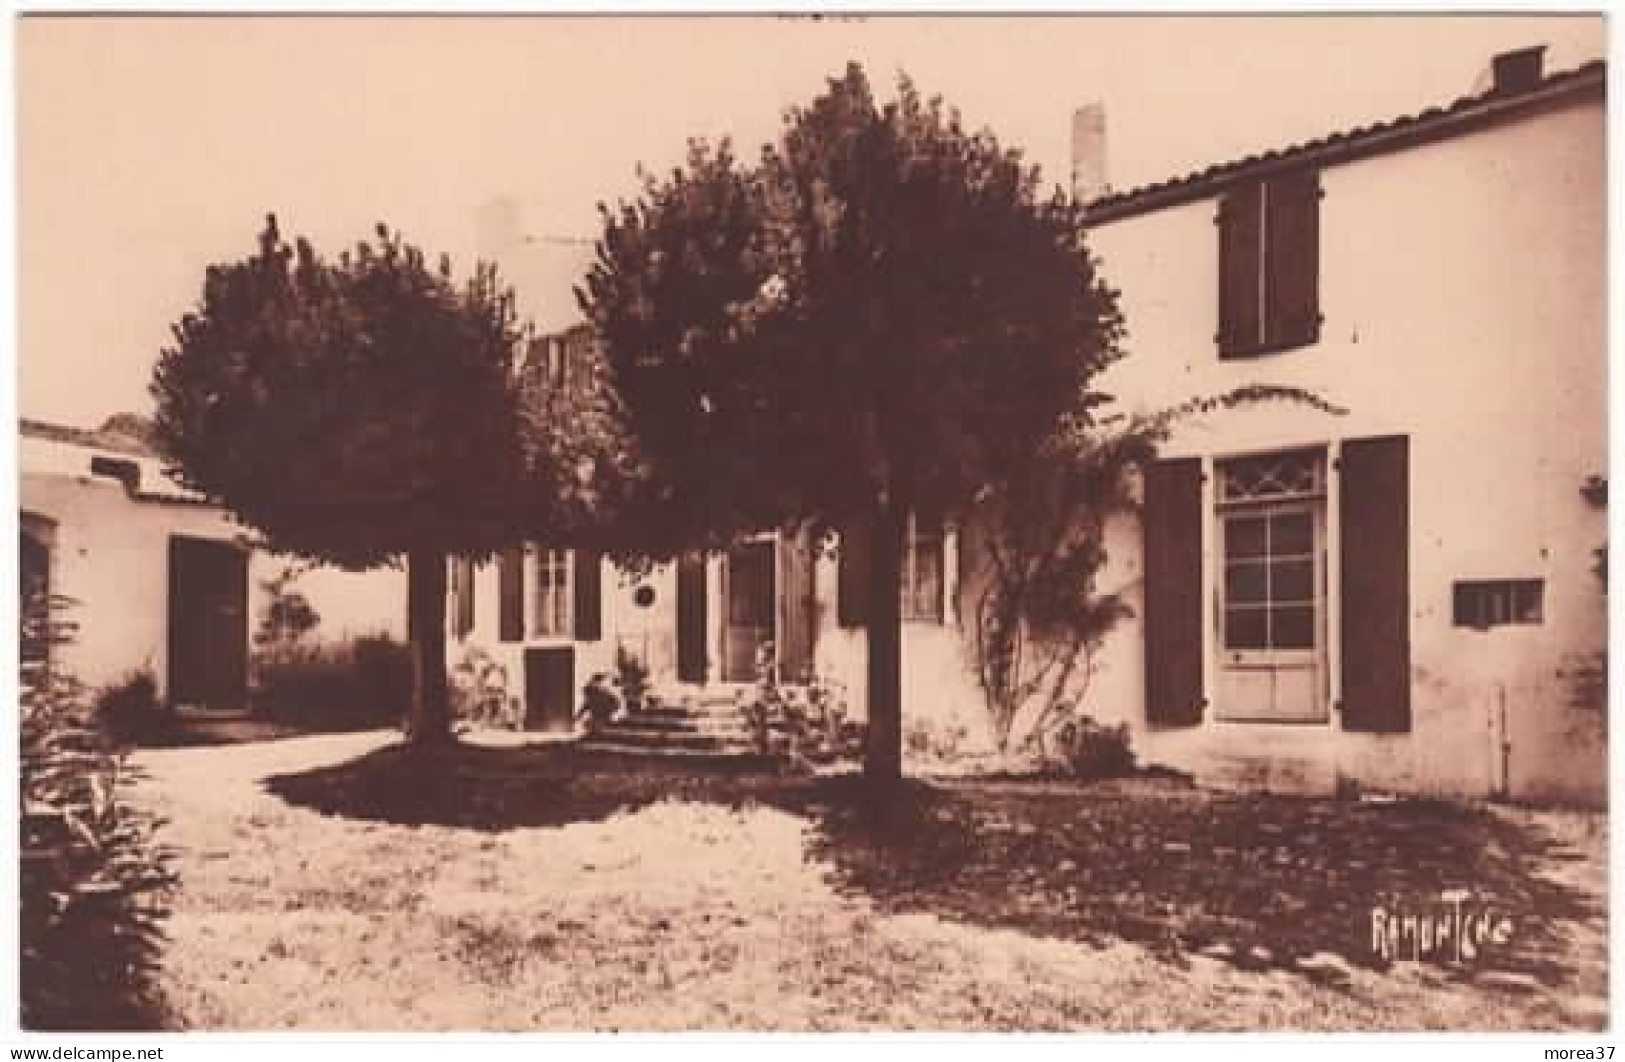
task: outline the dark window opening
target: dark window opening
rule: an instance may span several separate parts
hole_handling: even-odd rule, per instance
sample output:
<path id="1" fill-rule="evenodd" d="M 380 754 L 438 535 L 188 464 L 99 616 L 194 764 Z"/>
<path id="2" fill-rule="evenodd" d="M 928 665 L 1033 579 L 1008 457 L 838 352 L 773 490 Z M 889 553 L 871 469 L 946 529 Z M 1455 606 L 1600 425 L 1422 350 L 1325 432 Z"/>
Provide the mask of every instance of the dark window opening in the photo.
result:
<path id="1" fill-rule="evenodd" d="M 1482 630 L 1501 625 L 1535 625 L 1543 622 L 1543 581 L 1537 579 L 1457 581 L 1453 589 L 1453 621 L 1455 626 Z"/>

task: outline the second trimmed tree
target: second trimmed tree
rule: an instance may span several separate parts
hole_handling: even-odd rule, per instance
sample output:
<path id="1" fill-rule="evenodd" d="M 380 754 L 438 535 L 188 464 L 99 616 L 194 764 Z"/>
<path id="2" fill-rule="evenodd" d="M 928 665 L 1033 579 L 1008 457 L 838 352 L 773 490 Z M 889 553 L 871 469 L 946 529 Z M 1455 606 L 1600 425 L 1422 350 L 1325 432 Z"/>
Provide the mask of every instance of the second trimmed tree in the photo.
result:
<path id="1" fill-rule="evenodd" d="M 1091 378 L 1117 356 L 1121 325 L 1113 293 L 1100 279 L 1084 245 L 1078 209 L 1061 195 L 1041 196 L 1038 172 L 986 132 L 968 133 L 939 100 L 924 101 L 905 78 L 894 101 L 877 105 L 862 69 L 853 65 L 807 106 L 789 112 L 782 136 L 754 167 L 741 166 L 726 147 L 693 146 L 687 164 L 663 180 L 649 179 L 638 201 L 604 213 L 605 229 L 581 302 L 603 341 L 620 403 L 647 467 L 646 509 L 624 512 L 620 525 L 644 529 L 633 551 L 656 557 L 721 545 L 744 531 L 808 524 L 867 539 L 869 743 L 865 774 L 882 783 L 901 776 L 900 580 L 909 514 L 951 515 L 1033 453 L 1064 415 L 1079 408 Z"/>

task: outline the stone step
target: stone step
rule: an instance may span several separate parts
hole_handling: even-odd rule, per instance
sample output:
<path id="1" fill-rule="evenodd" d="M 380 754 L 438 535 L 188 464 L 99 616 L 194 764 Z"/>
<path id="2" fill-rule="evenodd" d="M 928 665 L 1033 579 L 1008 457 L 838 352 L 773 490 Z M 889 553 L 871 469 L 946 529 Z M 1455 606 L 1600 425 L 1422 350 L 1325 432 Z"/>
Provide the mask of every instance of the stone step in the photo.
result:
<path id="1" fill-rule="evenodd" d="M 608 736 L 597 735 L 579 740 L 578 747 L 584 751 L 604 754 L 715 763 L 738 764 L 748 766 L 755 765 L 766 771 L 774 765 L 771 759 L 760 756 L 748 748 L 732 746 L 719 749 L 636 744 L 627 743 Z"/>
<path id="2" fill-rule="evenodd" d="M 640 713 L 614 719 L 608 726 L 613 729 L 622 731 L 657 734 L 701 734 L 725 737 L 745 734 L 748 728 L 742 719 L 709 718 L 689 716 L 652 716 Z"/>
<path id="3" fill-rule="evenodd" d="M 748 743 L 741 739 L 733 740 L 713 734 L 642 729 L 611 724 L 596 731 L 583 740 L 591 747 L 599 747 L 604 744 L 643 749 L 669 749 L 680 748 L 694 751 L 723 752 L 736 748 L 741 749 L 748 748 Z"/>
<path id="4" fill-rule="evenodd" d="M 654 719 L 714 719 L 729 720 L 739 718 L 741 714 L 736 706 L 731 702 L 725 705 L 703 706 L 688 704 L 662 703 L 643 706 L 628 714 L 634 717 L 642 717 Z"/>

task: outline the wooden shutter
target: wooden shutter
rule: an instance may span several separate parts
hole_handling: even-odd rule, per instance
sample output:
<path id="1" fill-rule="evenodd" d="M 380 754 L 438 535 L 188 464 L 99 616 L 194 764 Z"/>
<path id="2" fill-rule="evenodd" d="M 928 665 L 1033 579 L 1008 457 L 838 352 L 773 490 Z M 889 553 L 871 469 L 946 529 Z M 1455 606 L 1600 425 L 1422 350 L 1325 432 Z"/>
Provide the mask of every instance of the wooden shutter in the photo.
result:
<path id="1" fill-rule="evenodd" d="M 1318 288 L 1320 184 L 1317 170 L 1286 175 L 1270 181 L 1267 189 L 1266 250 L 1266 343 L 1272 350 L 1304 345 L 1318 340 L 1320 319 Z"/>
<path id="2" fill-rule="evenodd" d="M 1200 458 L 1155 461 L 1145 472 L 1144 537 L 1145 592 L 1144 611 L 1147 721 L 1155 727 L 1193 726 L 1200 722 L 1205 702 L 1203 693 L 1202 564 L 1202 475 Z"/>
<path id="3" fill-rule="evenodd" d="M 706 682 L 708 669 L 707 630 L 707 591 L 706 564 L 704 556 L 689 554 L 678 558 L 676 588 L 678 679 L 683 682 L 700 683 Z"/>
<path id="4" fill-rule="evenodd" d="M 1345 441 L 1340 460 L 1341 494 L 1341 564 L 1342 722 L 1345 730 L 1375 732 L 1405 732 L 1410 730 L 1408 442 L 1401 436 Z"/>
<path id="5" fill-rule="evenodd" d="M 842 530 L 838 547 L 837 613 L 840 626 L 847 628 L 858 628 L 866 626 L 868 598 L 869 544 L 865 525 L 855 523 Z"/>
<path id="6" fill-rule="evenodd" d="M 453 608 L 453 632 L 457 638 L 465 637 L 473 630 L 475 611 L 475 566 L 471 559 L 464 557 L 454 557 L 451 562 L 454 593 Z"/>
<path id="7" fill-rule="evenodd" d="M 1262 344 L 1261 295 L 1261 187 L 1254 182 L 1232 190 L 1221 198 L 1217 221 L 1219 229 L 1219 326 L 1217 340 L 1221 358 L 1240 357 L 1255 353 Z"/>
<path id="8" fill-rule="evenodd" d="M 523 641 L 523 568 L 524 552 L 521 547 L 508 547 L 498 554 L 499 609 L 499 639 L 504 642 Z"/>
<path id="9" fill-rule="evenodd" d="M 602 637 L 601 578 L 601 555 L 595 550 L 581 549 L 574 552 L 573 595 L 574 619 L 574 638 L 583 641 L 596 641 Z"/>
<path id="10" fill-rule="evenodd" d="M 814 573 L 811 543 L 808 534 L 804 531 L 796 535 L 782 537 L 779 546 L 780 574 L 780 634 L 778 647 L 781 675 L 787 682 L 800 683 L 809 680 L 813 671 L 816 632 L 814 625 Z"/>

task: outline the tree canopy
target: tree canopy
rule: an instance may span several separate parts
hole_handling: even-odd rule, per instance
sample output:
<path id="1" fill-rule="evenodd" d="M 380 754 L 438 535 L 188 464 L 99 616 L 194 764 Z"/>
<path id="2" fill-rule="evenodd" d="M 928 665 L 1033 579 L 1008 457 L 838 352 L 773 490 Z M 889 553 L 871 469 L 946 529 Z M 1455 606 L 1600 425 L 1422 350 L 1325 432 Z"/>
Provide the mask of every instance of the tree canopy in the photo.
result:
<path id="1" fill-rule="evenodd" d="M 410 731 L 416 740 L 439 740 L 449 735 L 443 620 L 447 555 L 485 556 L 544 518 L 549 495 L 525 489 L 542 450 L 526 443 L 513 358 L 524 333 L 493 267 L 480 266 L 462 287 L 453 282 L 449 260 L 431 270 L 422 252 L 385 227 L 334 261 L 323 260 L 305 240 L 286 244 L 273 217 L 268 220 L 253 257 L 207 269 L 201 301 L 173 327 L 174 344 L 161 353 L 150 388 L 157 404 L 154 438 L 180 482 L 225 507 L 276 550 L 357 570 L 408 559 L 408 626 L 413 640 L 416 681 Z"/>
<path id="2" fill-rule="evenodd" d="M 512 302 L 492 267 L 481 266 L 463 287 L 454 283 L 447 260 L 428 268 L 423 253 L 384 227 L 333 262 L 325 260 L 302 238 L 289 246 L 270 217 L 252 257 L 207 269 L 201 301 L 173 326 L 173 343 L 160 356 L 150 388 L 157 404 L 154 438 L 181 483 L 228 508 L 278 550 L 354 569 L 376 567 L 418 549 L 484 555 L 511 538 L 515 489 L 526 471 L 512 361 L 522 334 Z"/>
<path id="3" fill-rule="evenodd" d="M 1117 355 L 1122 319 L 1084 246 L 1078 209 L 1062 195 L 1041 196 L 1039 173 L 987 132 L 969 133 L 941 100 L 925 100 L 905 78 L 894 101 L 877 105 L 862 70 L 854 65 L 810 105 L 789 112 L 783 136 L 753 167 L 741 164 L 729 145 L 692 144 L 687 163 L 664 179 L 648 177 L 641 198 L 604 212 L 604 236 L 580 301 L 605 343 L 618 392 L 629 410 L 667 515 L 649 545 L 658 551 L 803 518 L 840 523 L 869 515 L 879 501 L 946 512 L 1022 459 L 1085 397 L 1088 381 Z"/>
<path id="4" fill-rule="evenodd" d="M 741 532 L 808 523 L 869 541 L 870 773 L 894 776 L 900 747 L 897 595 L 903 530 L 909 512 L 949 516 L 1036 453 L 1064 416 L 1091 408 L 1090 379 L 1119 355 L 1122 318 L 1084 243 L 1080 212 L 1063 194 L 1041 195 L 1039 172 L 988 132 L 968 132 L 940 99 L 925 100 L 905 77 L 893 101 L 877 104 L 862 69 L 854 64 L 808 105 L 788 112 L 782 136 L 754 165 L 742 165 L 728 145 L 693 144 L 686 164 L 662 179 L 649 176 L 639 199 L 604 212 L 598 257 L 578 298 L 604 343 L 617 393 L 645 463 L 644 513 L 632 521 L 638 548 L 656 556 L 720 545 Z"/>

